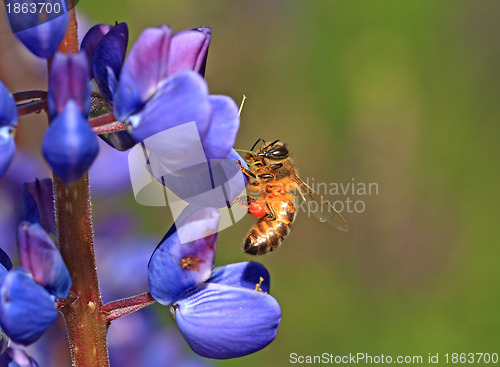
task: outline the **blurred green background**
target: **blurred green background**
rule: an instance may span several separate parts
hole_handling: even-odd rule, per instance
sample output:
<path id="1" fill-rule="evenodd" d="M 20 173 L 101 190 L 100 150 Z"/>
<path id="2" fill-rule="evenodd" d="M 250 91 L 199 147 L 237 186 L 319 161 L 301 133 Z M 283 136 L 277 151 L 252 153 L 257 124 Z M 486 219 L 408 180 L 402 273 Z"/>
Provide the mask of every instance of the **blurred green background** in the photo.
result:
<path id="1" fill-rule="evenodd" d="M 222 366 L 288 366 L 290 353 L 301 355 L 368 353 L 374 355 L 426 355 L 439 353 L 500 352 L 500 238 L 498 230 L 499 195 L 500 79 L 500 2 L 492 0 L 315 1 L 249 1 L 81 0 L 77 8 L 95 23 L 128 22 L 132 42 L 145 27 L 168 23 L 177 31 L 202 25 L 213 27 L 206 76 L 212 94 L 229 94 L 239 104 L 243 93 L 246 97 L 236 148 L 249 149 L 258 138 L 285 140 L 290 146 L 302 178 L 328 183 L 378 183 L 378 194 L 326 196 L 328 200 L 361 200 L 365 205 L 364 213 L 342 212 L 351 227 L 345 234 L 300 212 L 291 234 L 277 251 L 257 259 L 271 271 L 272 294 L 282 306 L 282 322 L 276 339 L 268 348 L 248 357 L 216 363 Z M 251 259 L 241 252 L 241 242 L 255 220 L 249 217 L 219 235 L 216 265 Z M 144 215 L 151 215 L 147 230 L 161 234 L 169 225 L 154 209 L 142 208 Z"/>

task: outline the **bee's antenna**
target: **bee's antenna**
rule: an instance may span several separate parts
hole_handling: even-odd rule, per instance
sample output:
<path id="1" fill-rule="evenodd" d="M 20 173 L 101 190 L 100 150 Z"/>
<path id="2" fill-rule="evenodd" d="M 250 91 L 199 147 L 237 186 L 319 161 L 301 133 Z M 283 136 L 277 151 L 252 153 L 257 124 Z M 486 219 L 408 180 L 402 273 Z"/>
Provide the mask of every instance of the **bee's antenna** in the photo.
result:
<path id="1" fill-rule="evenodd" d="M 262 140 L 264 143 L 265 145 L 265 143 L 264 139 L 260 138 L 259 138 L 252 147 L 251 150 L 252 151 L 253 151 L 257 144 Z"/>
<path id="2" fill-rule="evenodd" d="M 240 116 L 241 114 L 242 109 L 245 101 L 247 97 L 244 94 L 242 100 L 242 101 L 240 106 L 238 115 Z"/>

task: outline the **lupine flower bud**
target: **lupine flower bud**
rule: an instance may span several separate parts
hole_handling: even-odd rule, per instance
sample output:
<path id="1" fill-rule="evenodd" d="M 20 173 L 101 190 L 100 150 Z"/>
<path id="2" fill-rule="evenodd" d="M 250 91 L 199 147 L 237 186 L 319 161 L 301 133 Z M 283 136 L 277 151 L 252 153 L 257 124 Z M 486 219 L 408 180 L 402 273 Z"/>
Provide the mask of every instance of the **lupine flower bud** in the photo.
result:
<path id="1" fill-rule="evenodd" d="M 17 126 L 17 120 L 18 116 L 16 104 L 11 94 L 0 80 L 0 126 Z"/>
<path id="2" fill-rule="evenodd" d="M 42 58 L 49 58 L 55 53 L 65 34 L 69 21 L 69 13 L 64 13 L 65 9 L 62 6 L 60 0 L 45 0 L 42 2 L 35 0 L 26 0 L 21 3 L 13 0 L 7 0 L 6 3 L 10 4 L 11 11 L 7 13 L 11 28 L 18 39 L 35 55 Z M 15 7 L 17 3 L 26 9 L 21 8 L 16 12 Z"/>
<path id="3" fill-rule="evenodd" d="M 99 43 L 102 39 L 113 27 L 112 25 L 104 24 L 97 24 L 91 28 L 85 35 L 80 45 L 80 49 L 85 52 L 88 61 L 90 77 L 92 79 L 94 76 L 92 60 L 96 49 Z"/>
<path id="4" fill-rule="evenodd" d="M 44 287 L 58 298 L 63 299 L 67 297 L 71 284 L 71 279 L 67 268 L 58 249 L 52 240 L 42 227 L 38 223 L 30 224 L 27 222 L 22 222 L 18 229 L 18 242 L 21 266 L 29 270 L 32 274 L 36 282 Z"/>
<path id="5" fill-rule="evenodd" d="M 49 84 L 48 104 L 52 121 L 44 137 L 42 148 L 43 155 L 57 176 L 66 184 L 70 184 L 78 180 L 88 170 L 98 153 L 98 147 L 97 138 L 87 120 L 89 114 L 90 102 L 89 75 L 87 61 L 85 54 L 81 52 L 73 55 L 66 55 L 58 54 L 54 57 Z"/>
<path id="6" fill-rule="evenodd" d="M 13 127 L 8 125 L 4 126 L 0 126 L 0 179 L 4 175 L 8 168 L 14 156 L 16 150 L 15 145 L 13 138 Z"/>
<path id="7" fill-rule="evenodd" d="M 0 288 L 0 323 L 2 328 L 13 341 L 20 344 L 28 345 L 35 341 L 53 324 L 57 317 L 58 313 L 55 306 L 55 297 L 48 292 L 44 287 L 36 283 L 29 271 L 23 268 L 16 268 L 8 272 Z"/>
<path id="8" fill-rule="evenodd" d="M 98 154 L 98 147 L 97 138 L 87 120 L 82 114 L 79 108 L 75 102 L 70 100 L 62 112 L 51 123 L 44 137 L 42 145 L 42 151 L 45 158 L 57 176 L 66 184 L 70 184 L 80 179 L 81 177 L 89 168 Z"/>
<path id="9" fill-rule="evenodd" d="M 17 126 L 17 120 L 18 116 L 16 104 L 11 94 L 4 85 L 0 81 L 0 178 L 4 175 L 10 164 L 14 156 L 16 148 L 15 147 L 15 143 L 13 137 L 14 131 L 13 126 Z"/>
<path id="10" fill-rule="evenodd" d="M 80 52 L 76 54 L 69 55 L 58 53 L 54 56 L 52 63 L 49 81 L 48 100 L 49 113 L 51 118 L 54 118 L 63 111 L 69 101 L 73 100 L 83 117 L 88 117 L 90 106 L 90 94 L 88 65 L 85 53 Z"/>
<path id="11" fill-rule="evenodd" d="M 125 55 L 128 42 L 128 28 L 126 23 L 120 23 L 115 26 L 106 33 L 96 47 L 92 59 L 92 68 L 101 92 L 109 102 L 113 103 L 113 95 L 116 90 Z"/>

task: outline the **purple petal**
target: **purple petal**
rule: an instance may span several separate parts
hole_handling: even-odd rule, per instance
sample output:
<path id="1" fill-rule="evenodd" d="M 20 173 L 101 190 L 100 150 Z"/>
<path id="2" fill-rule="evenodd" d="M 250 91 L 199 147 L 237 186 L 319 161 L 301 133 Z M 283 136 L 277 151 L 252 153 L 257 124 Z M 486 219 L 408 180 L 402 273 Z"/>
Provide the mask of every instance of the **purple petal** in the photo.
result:
<path id="1" fill-rule="evenodd" d="M 132 114 L 137 112 L 149 98 L 151 98 L 157 89 L 160 82 L 167 77 L 167 69 L 166 65 L 169 52 L 169 47 L 171 35 L 171 28 L 165 25 L 157 28 L 148 28 L 144 30 L 135 43 L 125 61 L 118 86 L 114 98 L 115 109 L 114 113 L 119 120 L 123 121 Z"/>
<path id="2" fill-rule="evenodd" d="M 239 126 L 240 121 L 238 112 L 238 108 L 233 100 L 229 97 L 221 95 L 212 95 L 209 97 L 212 108 L 212 115 L 210 125 L 206 135 L 203 138 L 203 145 L 207 158 L 223 158 L 227 156 L 234 145 Z"/>
<path id="3" fill-rule="evenodd" d="M 4 280 L 8 273 L 8 272 L 7 268 L 2 265 L 0 265 L 0 284 L 2 284 Z"/>
<path id="4" fill-rule="evenodd" d="M 34 224 L 30 224 L 27 222 L 22 222 L 18 229 L 18 243 L 21 266 L 29 270 L 32 274 L 36 282 L 44 287 L 58 298 L 63 299 L 67 297 L 71 284 L 71 278 L 58 249 L 47 233 L 38 223 Z"/>
<path id="5" fill-rule="evenodd" d="M 17 125 L 18 114 L 16 104 L 14 100 L 12 95 L 0 80 L 0 126 L 6 125 L 15 126 Z"/>
<path id="6" fill-rule="evenodd" d="M 152 99 L 148 101 L 144 108 L 139 115 L 133 116 L 129 119 L 133 127 L 132 132 L 133 138 L 138 142 L 170 128 L 195 121 L 200 136 L 204 137 L 210 121 L 211 107 L 209 102 L 207 85 L 200 75 L 191 71 L 185 71 L 167 79 L 165 81 Z"/>
<path id="7" fill-rule="evenodd" d="M 16 148 L 12 135 L 13 135 L 13 128 L 8 125 L 4 126 L 0 126 L 0 178 L 2 178 L 9 166 L 14 156 Z"/>
<path id="8" fill-rule="evenodd" d="M 51 66 L 51 71 L 49 81 L 49 88 L 48 101 L 50 116 L 53 118 L 62 112 L 69 100 L 73 100 L 76 104 L 79 110 L 84 116 L 88 116 L 90 107 L 90 94 L 88 65 L 86 57 L 82 51 L 76 54 L 65 54 L 57 53 L 54 57 Z"/>
<path id="9" fill-rule="evenodd" d="M 104 24 L 97 24 L 90 29 L 85 35 L 82 41 L 80 46 L 81 50 L 85 52 L 88 61 L 88 65 L 92 65 L 93 56 L 97 47 L 99 43 L 102 39 L 113 27 L 112 25 Z M 91 80 L 94 76 L 93 68 L 91 66 L 89 71 L 90 75 Z"/>
<path id="10" fill-rule="evenodd" d="M 0 248 L 0 268 L 3 267 L 7 270 L 7 271 L 12 269 L 12 263 L 9 256 L 7 254 L 4 250 Z"/>
<path id="11" fill-rule="evenodd" d="M 241 357 L 261 350 L 274 340 L 281 317 L 281 312 L 278 302 L 268 294 L 262 292 L 226 285 L 209 283 L 200 285 L 192 292 L 177 301 L 171 308 L 171 312 L 175 312 L 175 319 L 180 330 L 189 345 L 195 353 L 207 358 L 224 359 Z"/>
<path id="12" fill-rule="evenodd" d="M 77 181 L 89 168 L 96 157 L 98 152 L 98 147 L 97 138 L 86 119 L 81 113 L 77 105 L 73 101 L 69 101 L 61 114 L 60 114 L 53 120 L 45 134 L 42 146 L 42 151 L 45 158 L 58 177 L 67 184 Z"/>
<path id="13" fill-rule="evenodd" d="M 55 220 L 55 216 L 53 190 L 52 180 L 47 178 L 40 180 L 37 179 L 33 182 L 27 182 L 23 184 L 23 194 L 24 216 L 27 221 L 33 223 L 40 223 L 47 232 L 57 235 L 57 230 Z"/>
<path id="14" fill-rule="evenodd" d="M 8 273 L 0 289 L 0 321 L 2 328 L 6 333 L 14 342 L 26 345 L 30 344 L 37 340 L 56 320 L 58 313 L 55 306 L 55 298 L 44 288 L 35 282 L 30 273 L 25 268 L 15 268 Z"/>
<path id="15" fill-rule="evenodd" d="M 37 4 L 37 12 L 33 13 L 14 12 L 10 12 L 8 16 L 11 27 L 20 41 L 35 55 L 42 58 L 49 58 L 55 53 L 65 34 L 69 21 L 69 12 L 59 16 L 55 11 L 47 13 L 47 6 L 41 8 L 36 0 L 27 0 L 22 4 L 27 4 L 29 9 L 32 4 Z M 43 3 L 52 5 L 53 10 L 55 4 L 60 4 L 59 0 L 45 0 Z M 16 1 L 8 1 L 13 8 Z"/>
<path id="16" fill-rule="evenodd" d="M 128 28 L 126 23 L 120 23 L 113 27 L 103 38 L 95 50 L 92 61 L 94 74 L 102 93 L 109 102 L 113 102 L 113 95 L 116 89 L 125 56 L 128 40 Z"/>
<path id="17" fill-rule="evenodd" d="M 9 347 L 5 353 L 0 360 L 3 364 L 0 363 L 0 365 L 10 367 L 38 367 L 37 362 L 31 356 L 27 354 L 27 352 L 21 349 Z"/>
<path id="18" fill-rule="evenodd" d="M 204 76 L 208 50 L 211 38 L 211 29 L 207 27 L 201 27 L 196 29 L 183 31 L 179 32 L 173 36 L 170 48 L 170 53 L 168 61 L 168 75 L 170 76 L 184 70 L 194 70 Z"/>
<path id="19" fill-rule="evenodd" d="M 168 305 L 183 294 L 186 290 L 203 282 L 209 277 L 214 260 L 219 214 L 216 209 L 201 209 L 190 215 L 186 215 L 186 219 L 181 219 L 171 228 L 153 254 L 149 263 L 149 284 L 151 295 L 161 304 Z"/>
<path id="20" fill-rule="evenodd" d="M 259 263 L 251 261 L 247 262 L 236 263 L 214 268 L 210 277 L 205 283 L 214 283 L 227 285 L 242 288 L 247 288 L 253 290 L 258 286 L 262 292 L 269 293 L 270 289 L 270 277 L 269 273 L 265 267 Z"/>

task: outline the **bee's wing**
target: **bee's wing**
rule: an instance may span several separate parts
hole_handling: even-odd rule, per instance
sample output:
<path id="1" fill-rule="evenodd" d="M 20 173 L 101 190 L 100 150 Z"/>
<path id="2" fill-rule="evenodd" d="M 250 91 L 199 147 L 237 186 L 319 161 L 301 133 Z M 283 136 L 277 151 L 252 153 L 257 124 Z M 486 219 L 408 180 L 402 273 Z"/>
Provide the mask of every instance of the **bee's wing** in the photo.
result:
<path id="1" fill-rule="evenodd" d="M 327 201 L 326 201 L 309 186 L 301 179 L 296 175 L 294 179 L 301 196 L 305 199 L 315 202 L 318 206 L 318 210 L 312 212 L 317 218 L 321 222 L 327 222 L 335 227 L 339 230 L 344 231 L 348 231 L 348 226 L 346 221 L 338 211 Z"/>

